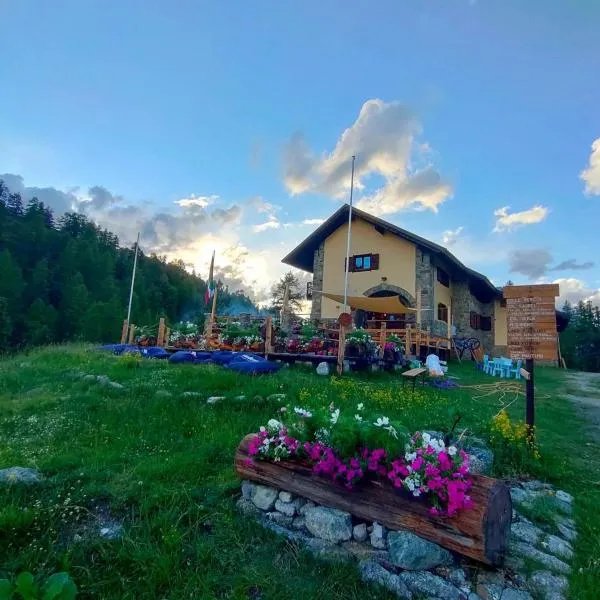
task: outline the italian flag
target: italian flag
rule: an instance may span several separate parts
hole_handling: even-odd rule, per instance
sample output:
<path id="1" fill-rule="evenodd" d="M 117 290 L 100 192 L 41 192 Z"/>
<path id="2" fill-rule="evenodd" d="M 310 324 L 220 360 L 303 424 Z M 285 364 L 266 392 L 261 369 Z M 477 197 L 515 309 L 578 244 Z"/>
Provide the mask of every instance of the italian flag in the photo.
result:
<path id="1" fill-rule="evenodd" d="M 205 304 L 208 304 L 214 295 L 215 287 L 213 275 L 215 254 L 213 250 L 213 253 L 210 265 L 209 276 L 207 284 L 207 288 L 205 294 Z"/>

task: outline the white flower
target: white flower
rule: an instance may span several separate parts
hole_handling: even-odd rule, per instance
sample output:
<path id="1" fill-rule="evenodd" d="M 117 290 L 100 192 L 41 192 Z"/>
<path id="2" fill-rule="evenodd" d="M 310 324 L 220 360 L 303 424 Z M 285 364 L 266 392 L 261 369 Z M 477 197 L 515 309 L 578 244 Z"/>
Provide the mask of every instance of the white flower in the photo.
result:
<path id="1" fill-rule="evenodd" d="M 397 439 L 397 432 L 395 428 L 393 426 L 389 425 L 389 426 L 383 428 L 386 430 L 396 439 Z"/>
<path id="2" fill-rule="evenodd" d="M 364 405 L 363 403 L 359 403 L 357 406 L 357 410 L 360 411 L 362 411 L 364 409 Z"/>
<path id="3" fill-rule="evenodd" d="M 266 432 L 266 428 L 263 426 L 260 427 L 260 432 Z"/>
<path id="4" fill-rule="evenodd" d="M 415 484 L 413 480 L 409 478 L 405 479 L 405 481 L 407 486 L 410 491 L 413 491 L 415 487 Z"/>
<path id="5" fill-rule="evenodd" d="M 405 456 L 405 460 L 409 462 L 411 462 L 415 460 L 417 456 L 416 452 L 412 452 L 414 453 L 406 453 Z"/>
<path id="6" fill-rule="evenodd" d="M 340 409 L 335 409 L 337 410 L 334 410 L 331 416 L 330 420 L 333 426 L 334 425 L 337 423 L 340 413 Z"/>
<path id="7" fill-rule="evenodd" d="M 418 489 L 416 489 L 412 492 L 414 497 L 419 497 L 421 494 L 420 490 Z"/>
<path id="8" fill-rule="evenodd" d="M 270 430 L 277 431 L 278 431 L 283 427 L 282 423 L 275 419 L 270 419 L 267 424 L 267 426 Z"/>
<path id="9" fill-rule="evenodd" d="M 423 433 L 422 436 L 423 441 L 425 446 L 426 446 L 430 443 L 431 437 L 429 433 Z"/>
<path id="10" fill-rule="evenodd" d="M 361 415 L 357 414 L 355 414 L 354 417 L 356 421 L 361 422 L 363 421 L 363 419 Z"/>
<path id="11" fill-rule="evenodd" d="M 302 408 L 295 407 L 294 410 L 296 414 L 303 417 L 308 418 L 312 417 L 312 413 L 309 411 Z"/>
<path id="12" fill-rule="evenodd" d="M 454 446 L 449 446 L 448 449 L 448 453 L 451 457 L 452 456 L 456 455 L 457 451 L 456 447 Z"/>
<path id="13" fill-rule="evenodd" d="M 389 425 L 389 418 L 384 416 L 385 417 L 379 417 L 374 423 L 375 426 L 380 427 L 381 427 Z"/>

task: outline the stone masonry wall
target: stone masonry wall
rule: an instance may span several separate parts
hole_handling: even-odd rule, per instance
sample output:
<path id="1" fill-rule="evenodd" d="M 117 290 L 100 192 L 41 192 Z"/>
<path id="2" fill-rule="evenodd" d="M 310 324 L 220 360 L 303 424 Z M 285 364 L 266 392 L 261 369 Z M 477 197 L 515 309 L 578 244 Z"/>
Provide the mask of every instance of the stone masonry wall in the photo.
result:
<path id="1" fill-rule="evenodd" d="M 494 306 L 493 302 L 487 303 L 483 303 L 477 300 L 471 293 L 468 282 L 461 282 L 453 281 L 452 286 L 452 323 L 456 328 L 458 337 L 474 337 L 479 339 L 485 352 L 490 353 L 494 347 Z M 470 316 L 471 310 L 482 315 L 491 317 L 492 326 L 490 331 L 474 330 L 470 324 Z"/>
<path id="2" fill-rule="evenodd" d="M 321 318 L 322 310 L 322 296 L 320 293 L 323 289 L 324 257 L 324 243 L 321 243 L 314 254 L 313 265 L 313 295 L 311 313 L 311 320 L 317 320 Z"/>
<path id="3" fill-rule="evenodd" d="M 431 327 L 434 319 L 437 315 L 433 312 L 434 304 L 434 266 L 432 265 L 430 255 L 424 252 L 417 247 L 416 252 L 416 283 L 417 293 L 420 293 L 421 319 L 421 326 L 424 328 Z"/>

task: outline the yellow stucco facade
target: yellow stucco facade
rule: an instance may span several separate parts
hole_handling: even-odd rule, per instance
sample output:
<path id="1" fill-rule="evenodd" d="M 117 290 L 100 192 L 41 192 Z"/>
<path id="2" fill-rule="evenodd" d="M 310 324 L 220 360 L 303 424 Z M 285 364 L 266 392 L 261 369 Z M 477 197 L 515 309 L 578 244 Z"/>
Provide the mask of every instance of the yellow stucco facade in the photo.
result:
<path id="1" fill-rule="evenodd" d="M 352 296 L 361 296 L 368 289 L 383 283 L 383 278 L 387 278 L 385 283 L 401 287 L 415 297 L 416 275 L 416 245 L 390 233 L 381 234 L 369 223 L 361 219 L 356 219 L 352 224 L 351 256 L 355 255 L 375 253 L 380 254 L 378 270 L 349 273 L 348 294 Z M 324 258 L 323 273 L 324 291 L 340 294 L 344 292 L 344 271 L 347 241 L 347 223 L 333 232 L 324 242 Z M 332 300 L 323 298 L 321 312 L 322 318 L 337 318 L 341 311 L 341 306 Z"/>

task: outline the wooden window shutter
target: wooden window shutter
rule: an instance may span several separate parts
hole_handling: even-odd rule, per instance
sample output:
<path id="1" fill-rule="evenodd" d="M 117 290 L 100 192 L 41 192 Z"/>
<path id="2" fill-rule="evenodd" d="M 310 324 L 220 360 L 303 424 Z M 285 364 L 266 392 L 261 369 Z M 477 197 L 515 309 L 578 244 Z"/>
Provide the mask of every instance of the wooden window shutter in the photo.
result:
<path id="1" fill-rule="evenodd" d="M 371 270 L 379 270 L 379 261 L 380 255 L 378 254 L 372 254 L 371 257 Z"/>

